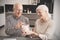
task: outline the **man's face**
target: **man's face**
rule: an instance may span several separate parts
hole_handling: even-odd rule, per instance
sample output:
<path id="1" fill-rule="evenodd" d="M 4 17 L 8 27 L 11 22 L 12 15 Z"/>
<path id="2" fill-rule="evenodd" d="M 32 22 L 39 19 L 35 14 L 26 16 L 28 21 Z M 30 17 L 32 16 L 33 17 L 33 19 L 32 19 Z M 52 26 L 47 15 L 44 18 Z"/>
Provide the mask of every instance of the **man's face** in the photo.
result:
<path id="1" fill-rule="evenodd" d="M 22 14 L 23 9 L 21 5 L 15 5 L 14 11 L 14 15 L 17 17 L 20 17 Z"/>

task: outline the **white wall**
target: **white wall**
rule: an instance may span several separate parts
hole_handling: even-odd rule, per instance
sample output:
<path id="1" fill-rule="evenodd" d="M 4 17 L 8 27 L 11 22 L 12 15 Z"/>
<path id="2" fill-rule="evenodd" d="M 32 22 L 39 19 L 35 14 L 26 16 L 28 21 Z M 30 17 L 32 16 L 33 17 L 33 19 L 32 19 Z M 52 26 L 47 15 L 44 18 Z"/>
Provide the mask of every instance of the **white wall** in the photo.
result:
<path id="1" fill-rule="evenodd" d="M 60 40 L 60 0 L 54 0 L 54 13 L 53 13 L 55 25 L 54 24 L 55 28 L 55 33 L 54 33 L 56 38 L 53 40 Z"/>
<path id="2" fill-rule="evenodd" d="M 0 26 L 4 25 L 5 23 L 5 12 L 1 14 L 0 15 Z M 0 36 L 5 36 L 6 35 L 4 31 L 4 29 L 0 29 Z M 4 6 L 5 2 L 4 0 L 0 0 L 0 6 Z M 4 11 L 5 11 L 5 10 L 4 9 Z"/>
<path id="3" fill-rule="evenodd" d="M 4 14 L 0 14 L 0 26 L 4 25 L 5 23 L 5 14 L 3 13 Z"/>
<path id="4" fill-rule="evenodd" d="M 5 0 L 5 4 L 15 4 L 13 3 L 19 2 L 23 4 L 29 4 L 29 0 Z"/>
<path id="5" fill-rule="evenodd" d="M 0 0 L 0 6 L 3 5 L 4 5 L 5 1 L 4 0 Z"/>
<path id="6" fill-rule="evenodd" d="M 5 13 L 1 13 L 3 14 L 0 14 L 0 26 L 5 24 Z M 0 6 L 4 6 L 4 0 L 0 0 Z"/>

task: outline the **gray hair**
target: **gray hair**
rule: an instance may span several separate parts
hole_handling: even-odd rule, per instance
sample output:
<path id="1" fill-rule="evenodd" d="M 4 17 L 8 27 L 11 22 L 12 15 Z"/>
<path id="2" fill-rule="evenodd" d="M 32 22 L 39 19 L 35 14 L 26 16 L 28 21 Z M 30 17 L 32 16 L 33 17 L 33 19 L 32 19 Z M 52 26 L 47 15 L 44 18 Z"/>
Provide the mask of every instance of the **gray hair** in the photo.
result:
<path id="1" fill-rule="evenodd" d="M 49 10 L 47 6 L 45 5 L 40 5 L 35 9 L 38 10 L 40 9 L 46 11 L 49 17 L 51 18 L 51 15 L 49 14 Z"/>
<path id="2" fill-rule="evenodd" d="M 40 9 L 46 11 L 47 11 L 48 14 L 49 10 L 47 6 L 45 5 L 39 5 L 36 9 L 36 10 Z"/>
<path id="3" fill-rule="evenodd" d="M 22 7 L 21 9 L 23 10 L 23 6 L 21 3 L 15 3 L 13 7 L 14 10 L 15 6 L 19 5 L 20 6 Z"/>

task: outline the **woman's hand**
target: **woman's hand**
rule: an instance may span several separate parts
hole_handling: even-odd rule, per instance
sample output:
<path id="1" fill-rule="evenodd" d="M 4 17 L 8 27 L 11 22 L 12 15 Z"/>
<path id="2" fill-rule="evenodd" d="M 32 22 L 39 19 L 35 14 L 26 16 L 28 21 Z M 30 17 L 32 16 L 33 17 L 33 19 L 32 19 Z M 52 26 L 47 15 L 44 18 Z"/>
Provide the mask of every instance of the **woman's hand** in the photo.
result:
<path id="1" fill-rule="evenodd" d="M 39 34 L 35 32 L 32 33 L 36 35 L 39 36 Z"/>

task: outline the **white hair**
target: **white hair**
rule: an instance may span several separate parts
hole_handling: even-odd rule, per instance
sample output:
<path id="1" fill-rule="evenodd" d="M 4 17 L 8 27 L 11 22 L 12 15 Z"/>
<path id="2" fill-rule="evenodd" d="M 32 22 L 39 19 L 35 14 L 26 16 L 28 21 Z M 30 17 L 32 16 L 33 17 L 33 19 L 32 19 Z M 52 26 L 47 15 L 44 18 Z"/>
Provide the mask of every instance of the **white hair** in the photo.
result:
<path id="1" fill-rule="evenodd" d="M 40 5 L 35 9 L 38 10 L 39 9 L 49 12 L 48 7 L 45 5 Z"/>
<path id="2" fill-rule="evenodd" d="M 49 17 L 51 17 L 50 13 L 49 15 L 49 10 L 47 6 L 45 5 L 39 5 L 36 9 L 36 10 L 40 10 L 38 9 L 46 11 Z"/>
<path id="3" fill-rule="evenodd" d="M 18 5 L 22 7 L 21 9 L 23 10 L 23 5 L 20 3 L 15 3 L 13 7 L 14 9 L 16 5 L 17 6 Z"/>

